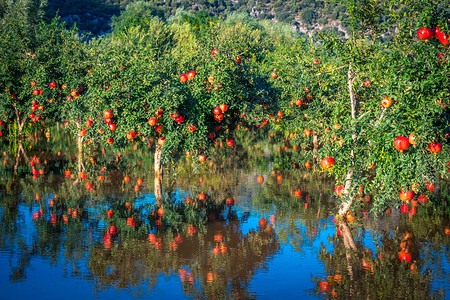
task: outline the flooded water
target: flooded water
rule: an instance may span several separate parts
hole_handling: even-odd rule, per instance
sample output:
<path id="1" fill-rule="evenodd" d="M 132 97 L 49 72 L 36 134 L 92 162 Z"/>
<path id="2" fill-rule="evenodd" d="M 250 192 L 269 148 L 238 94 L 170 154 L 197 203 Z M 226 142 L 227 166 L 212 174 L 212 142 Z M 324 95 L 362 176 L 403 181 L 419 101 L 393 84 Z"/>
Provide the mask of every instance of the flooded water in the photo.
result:
<path id="1" fill-rule="evenodd" d="M 70 154 L 28 153 L 29 161 L 38 161 L 33 168 L 23 161 L 14 176 L 14 157 L 11 153 L 2 154 L 7 161 L 0 170 L 0 219 L 0 287 L 3 299 L 149 299 L 306 299 L 329 298 L 407 299 L 450 298 L 450 235 L 445 229 L 450 222 L 445 212 L 434 209 L 430 203 L 420 206 L 416 215 L 403 214 L 394 209 L 391 213 L 375 218 L 369 213 L 370 203 L 362 203 L 353 213 L 355 220 L 338 226 L 333 216 L 337 203 L 333 196 L 333 183 L 327 179 L 300 171 L 271 172 L 269 164 L 264 171 L 242 166 L 221 169 L 219 164 L 202 167 L 196 175 L 189 164 L 173 164 L 167 168 L 164 182 L 165 200 L 161 208 L 154 200 L 152 174 L 144 155 L 131 154 L 125 159 L 98 156 L 86 168 L 87 179 L 83 181 L 65 171 L 75 173 L 76 165 Z M 38 176 L 32 176 L 32 168 L 45 170 Z"/>

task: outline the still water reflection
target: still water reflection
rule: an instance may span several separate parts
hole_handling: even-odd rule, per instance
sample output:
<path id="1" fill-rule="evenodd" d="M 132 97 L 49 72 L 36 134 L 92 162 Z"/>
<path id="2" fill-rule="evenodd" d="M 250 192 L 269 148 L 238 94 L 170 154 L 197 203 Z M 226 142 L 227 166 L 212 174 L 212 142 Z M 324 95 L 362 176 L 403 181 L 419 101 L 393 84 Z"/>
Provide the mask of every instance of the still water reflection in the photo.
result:
<path id="1" fill-rule="evenodd" d="M 405 299 L 448 298 L 450 290 L 449 277 L 450 267 L 449 236 L 445 229 L 450 223 L 445 214 L 423 207 L 413 219 L 394 210 L 392 214 L 373 219 L 367 212 L 367 202 L 354 211 L 355 221 L 349 222 L 338 221 L 329 213 L 336 207 L 331 183 L 324 179 L 296 171 L 277 173 L 264 172 L 264 183 L 257 183 L 258 173 L 249 170 L 237 169 L 221 173 L 216 170 L 203 170 L 197 176 L 181 168 L 176 175 L 177 180 L 167 179 L 165 183 L 166 199 L 162 206 L 157 206 L 145 173 L 140 173 L 140 164 L 131 165 L 131 169 L 110 169 L 89 189 L 72 177 L 53 174 L 33 179 L 27 176 L 10 177 L 10 170 L 2 170 L 0 218 L 0 285 L 3 299 L 30 299 L 34 298 L 99 299 L 155 298 L 170 299 L 275 299 L 338 298 Z M 140 185 L 122 181 L 127 175 L 132 182 L 141 179 Z"/>

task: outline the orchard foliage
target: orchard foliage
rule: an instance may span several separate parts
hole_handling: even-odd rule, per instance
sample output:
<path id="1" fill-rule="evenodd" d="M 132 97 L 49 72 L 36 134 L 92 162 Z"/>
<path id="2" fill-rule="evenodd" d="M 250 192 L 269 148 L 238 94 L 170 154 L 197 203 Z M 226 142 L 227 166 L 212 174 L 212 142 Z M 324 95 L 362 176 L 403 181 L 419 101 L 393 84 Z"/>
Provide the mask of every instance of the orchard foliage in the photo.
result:
<path id="1" fill-rule="evenodd" d="M 225 140 L 233 140 L 233 132 L 238 124 L 261 125 L 265 117 L 265 109 L 274 104 L 275 94 L 265 77 L 260 74 L 256 63 L 262 52 L 261 31 L 250 27 L 239 19 L 223 23 L 209 24 L 210 28 L 201 35 L 196 34 L 189 23 L 175 22 L 169 24 L 154 18 L 144 29 L 140 26 L 122 30 L 95 42 L 93 66 L 89 78 L 88 98 L 95 102 L 96 112 L 85 115 L 81 123 L 93 118 L 95 126 L 88 130 L 87 136 L 106 143 L 108 138 L 113 139 L 112 147 L 121 148 L 129 140 L 143 140 L 164 138 L 163 154 L 166 158 L 175 151 L 186 151 L 194 153 L 202 153 L 218 138 Z M 111 109 L 114 116 L 111 121 L 104 121 L 102 113 Z M 109 126 L 106 122 L 115 123 L 117 130 L 108 130 Z M 220 113 L 216 114 L 212 110 L 221 107 Z"/>
<path id="2" fill-rule="evenodd" d="M 285 26 L 256 20 L 244 15 L 232 15 L 223 21 L 204 14 L 192 15 L 179 12 L 176 17 L 166 20 L 157 8 L 141 2 L 131 6 L 119 17 L 113 19 L 113 33 L 85 42 L 78 35 L 76 29 L 65 30 L 56 18 L 50 23 L 39 23 L 31 29 L 22 19 L 4 18 L 2 22 L 0 71 L 0 109 L 4 121 L 15 119 L 21 133 L 24 124 L 36 122 L 46 116 L 45 122 L 62 121 L 74 137 L 78 137 L 80 154 L 84 142 L 121 149 L 130 144 L 143 144 L 151 149 L 156 143 L 156 154 L 161 148 L 163 162 L 183 152 L 201 162 L 205 161 L 211 146 L 220 143 L 235 147 L 234 132 L 239 127 L 257 129 L 268 123 L 288 142 L 300 148 L 294 154 L 294 165 L 306 165 L 333 175 L 337 186 L 343 186 L 341 216 L 351 207 L 354 201 L 368 193 L 375 195 L 374 209 L 380 211 L 387 207 L 398 206 L 400 190 L 413 191 L 416 197 L 422 194 L 429 196 L 429 182 L 439 190 L 439 179 L 448 172 L 450 121 L 449 111 L 448 10 L 441 2 L 432 0 L 417 2 L 406 0 L 398 4 L 391 1 L 362 1 L 338 1 L 346 6 L 349 17 L 347 27 L 352 32 L 349 39 L 327 35 L 312 39 L 301 37 Z M 398 137 L 405 137 L 401 150 L 393 143 Z M 324 157 L 334 162 L 322 169 Z"/>
<path id="3" fill-rule="evenodd" d="M 277 74 L 274 85 L 282 90 L 283 122 L 274 117 L 276 127 L 286 132 L 292 143 L 299 143 L 302 150 L 297 159 L 302 163 L 315 160 L 318 164 L 329 155 L 335 159 L 335 166 L 327 171 L 335 176 L 337 184 L 346 186 L 347 198 L 354 199 L 364 193 L 376 193 L 374 208 L 378 210 L 401 203 L 399 197 L 400 189 L 413 190 L 415 194 L 429 193 L 426 188 L 428 183 L 437 184 L 439 177 L 448 172 L 448 160 L 450 156 L 448 145 L 450 118 L 448 107 L 449 84 L 448 47 L 438 39 L 423 41 L 417 38 L 415 29 L 409 31 L 408 26 L 414 26 L 418 29 L 424 25 L 385 6 L 361 7 L 354 1 L 348 1 L 347 5 L 352 21 L 353 37 L 348 40 L 332 37 L 323 37 L 324 45 L 310 45 L 300 40 L 279 48 L 272 54 L 267 67 L 267 72 L 273 69 Z M 426 26 L 448 26 L 442 21 L 449 19 L 442 8 L 428 3 L 432 11 L 427 10 L 435 19 L 418 16 L 419 12 L 413 10 L 410 15 L 420 20 L 427 20 Z M 391 28 L 375 28 L 373 20 L 376 11 L 392 16 Z M 394 141 L 399 135 L 416 141 L 404 151 L 399 153 L 394 147 Z M 384 30 L 393 36 L 393 41 L 380 43 L 379 39 Z M 393 104 L 386 108 L 381 102 L 384 97 L 390 98 Z M 410 9 L 421 9 L 412 5 Z M 396 35 L 394 28 L 400 29 Z"/>
<path id="4" fill-rule="evenodd" d="M 21 135 L 24 126 L 28 123 L 33 124 L 49 116 L 47 123 L 59 120 L 60 113 L 65 111 L 64 107 L 71 90 L 75 89 L 77 93 L 86 69 L 84 65 L 86 60 L 84 50 L 86 46 L 80 39 L 75 29 L 67 31 L 56 18 L 50 23 L 42 22 L 36 25 L 33 31 L 29 31 L 20 18 L 5 17 L 2 21 L 0 44 L 2 50 L 0 64 L 0 111 L 3 121 L 14 120 L 18 128 L 17 134 Z"/>

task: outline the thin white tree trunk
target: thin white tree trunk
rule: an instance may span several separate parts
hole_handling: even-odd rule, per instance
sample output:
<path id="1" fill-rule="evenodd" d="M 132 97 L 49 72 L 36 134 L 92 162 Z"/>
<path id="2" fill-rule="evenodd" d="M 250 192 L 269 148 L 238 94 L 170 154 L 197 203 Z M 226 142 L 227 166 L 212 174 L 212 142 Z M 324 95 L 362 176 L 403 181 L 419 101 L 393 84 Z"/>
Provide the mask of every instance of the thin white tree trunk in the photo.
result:
<path id="1" fill-rule="evenodd" d="M 154 181 L 156 205 L 161 207 L 162 201 L 162 186 L 163 172 L 161 160 L 162 152 L 162 146 L 158 144 L 157 144 L 155 149 L 154 162 L 154 168 L 155 176 Z"/>
<path id="2" fill-rule="evenodd" d="M 345 216 L 350 209 L 354 201 L 354 195 L 349 193 L 352 189 L 354 170 L 353 161 L 354 163 L 354 150 L 352 150 L 351 149 L 350 158 L 352 165 L 347 173 L 344 189 L 345 198 L 344 202 L 340 205 L 338 214 L 341 218 L 345 217 Z M 354 121 L 357 117 L 357 101 L 354 94 L 353 85 L 355 78 L 354 74 L 352 70 L 352 65 L 350 62 L 348 73 L 348 86 L 350 98 L 351 110 L 351 116 Z M 357 146 L 357 135 L 354 129 L 352 132 L 353 145 L 353 149 Z"/>

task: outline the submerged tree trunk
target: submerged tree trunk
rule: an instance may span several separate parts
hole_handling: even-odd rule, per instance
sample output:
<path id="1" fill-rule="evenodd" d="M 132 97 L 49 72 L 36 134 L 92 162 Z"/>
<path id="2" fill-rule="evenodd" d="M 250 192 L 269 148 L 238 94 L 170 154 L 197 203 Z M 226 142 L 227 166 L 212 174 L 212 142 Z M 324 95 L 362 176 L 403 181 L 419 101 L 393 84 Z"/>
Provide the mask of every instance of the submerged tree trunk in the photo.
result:
<path id="1" fill-rule="evenodd" d="M 339 223 L 339 228 L 342 233 L 345 248 L 346 252 L 347 270 L 349 276 L 351 281 L 349 289 L 350 295 L 354 295 L 358 293 L 353 286 L 353 284 L 355 277 L 355 272 L 358 267 L 361 263 L 358 256 L 357 248 L 355 243 L 354 238 L 345 220 L 341 220 Z"/>
<path id="2" fill-rule="evenodd" d="M 155 176 L 154 180 L 155 188 L 155 194 L 156 204 L 157 206 L 161 206 L 162 202 L 162 186 L 163 172 L 161 160 L 162 152 L 162 146 L 158 144 L 156 146 L 154 160 L 154 168 Z"/>
<path id="3" fill-rule="evenodd" d="M 346 221 L 345 220 L 339 222 L 340 229 L 342 233 L 344 241 L 345 248 L 348 250 L 352 250 L 356 252 L 357 250 L 356 244 L 355 243 L 354 238 L 348 226 Z"/>

